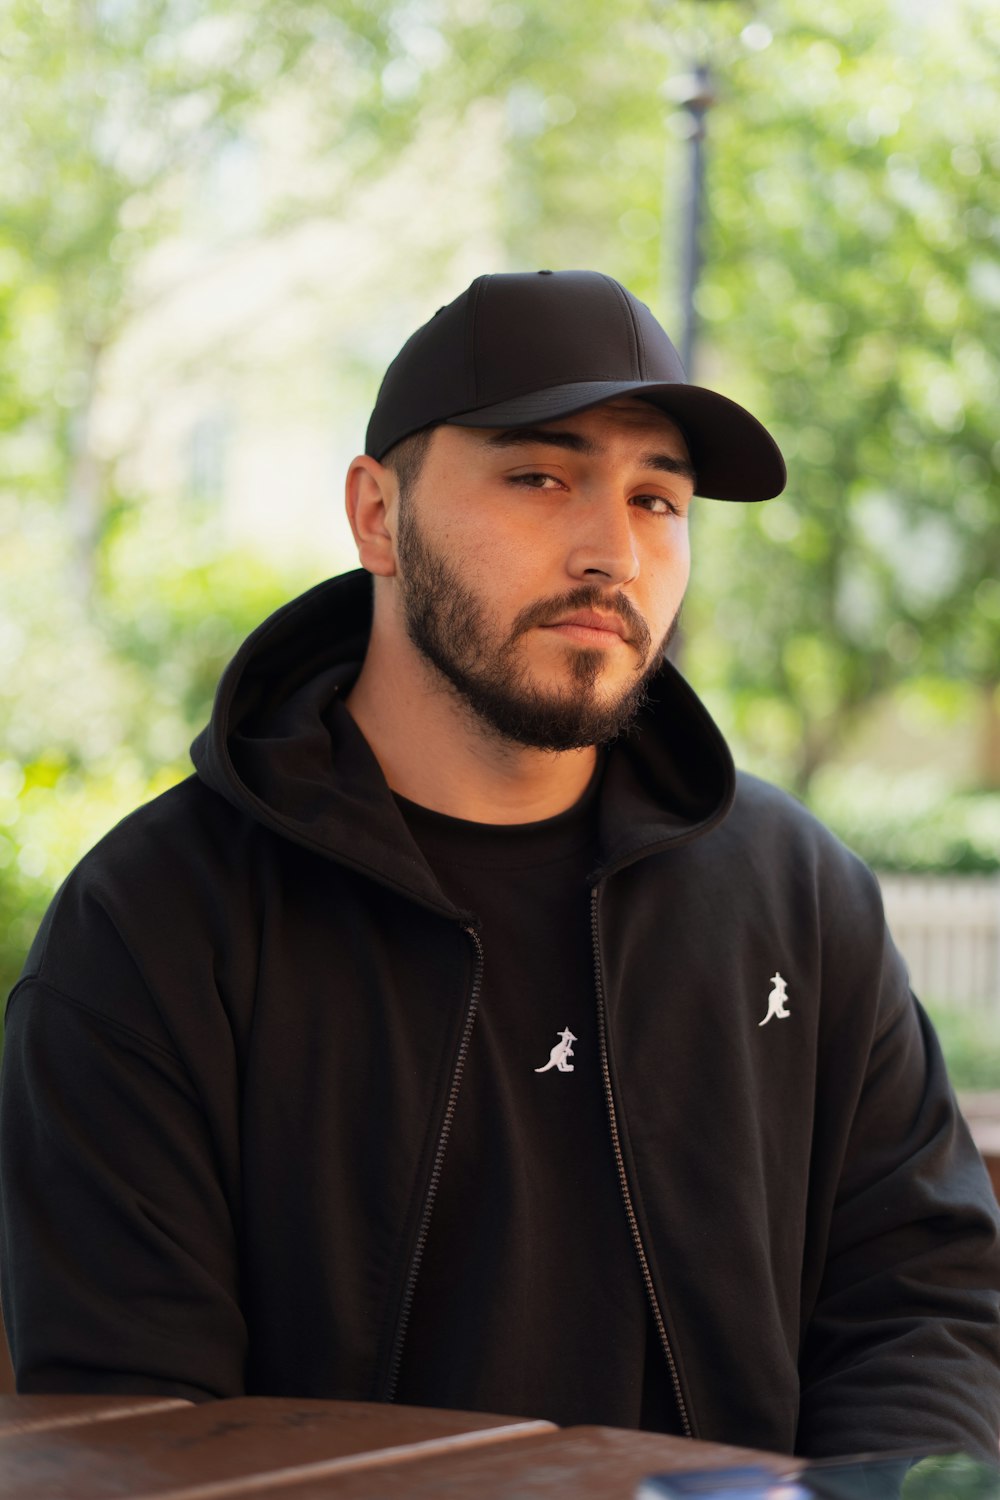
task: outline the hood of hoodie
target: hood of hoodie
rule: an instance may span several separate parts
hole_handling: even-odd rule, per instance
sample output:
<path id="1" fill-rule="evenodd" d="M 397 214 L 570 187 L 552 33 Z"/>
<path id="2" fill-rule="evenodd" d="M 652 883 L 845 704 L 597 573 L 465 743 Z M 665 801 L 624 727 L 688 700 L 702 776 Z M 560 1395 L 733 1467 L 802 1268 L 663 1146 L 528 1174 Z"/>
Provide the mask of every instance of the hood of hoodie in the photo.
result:
<path id="1" fill-rule="evenodd" d="M 247 638 L 221 677 L 208 727 L 195 739 L 191 754 L 200 779 L 246 814 L 290 840 L 366 874 L 445 914 L 460 915 L 444 895 L 410 834 L 372 751 L 342 701 L 359 673 L 370 632 L 373 584 L 361 569 L 323 583 L 278 609 Z M 703 834 L 722 820 L 733 802 L 736 773 L 724 739 L 698 698 L 672 665 L 666 662 L 651 683 L 650 700 L 628 732 L 610 747 L 600 792 L 599 825 L 601 867 L 595 879 L 643 856 Z"/>

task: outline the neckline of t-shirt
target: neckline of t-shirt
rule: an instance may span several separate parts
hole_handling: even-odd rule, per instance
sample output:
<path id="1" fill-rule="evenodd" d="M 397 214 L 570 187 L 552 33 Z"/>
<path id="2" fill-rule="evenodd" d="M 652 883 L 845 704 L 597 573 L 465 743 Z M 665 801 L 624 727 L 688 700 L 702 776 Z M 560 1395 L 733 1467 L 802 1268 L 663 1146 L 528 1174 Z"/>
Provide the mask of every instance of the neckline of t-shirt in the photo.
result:
<path id="1" fill-rule="evenodd" d="M 473 863 L 492 867 L 547 864 L 576 855 L 592 846 L 596 836 L 596 816 L 604 759 L 600 756 L 595 772 L 580 799 L 569 808 L 549 818 L 521 824 L 485 823 L 456 818 L 413 802 L 395 792 L 393 796 L 416 842 L 430 859 L 456 864 Z"/>

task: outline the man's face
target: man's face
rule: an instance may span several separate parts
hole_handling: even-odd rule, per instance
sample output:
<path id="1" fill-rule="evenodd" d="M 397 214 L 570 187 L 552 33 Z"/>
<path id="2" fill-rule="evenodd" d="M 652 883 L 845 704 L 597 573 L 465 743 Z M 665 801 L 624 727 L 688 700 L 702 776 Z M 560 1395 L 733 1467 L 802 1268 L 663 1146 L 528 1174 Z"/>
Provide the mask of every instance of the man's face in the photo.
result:
<path id="1" fill-rule="evenodd" d="M 400 500 L 396 538 L 400 597 L 408 639 L 487 729 L 511 743 L 552 750 L 577 749 L 611 740 L 625 727 L 643 700 L 646 681 L 659 666 L 685 590 L 689 569 L 687 515 L 694 477 L 683 436 L 670 420 L 645 402 L 624 399 L 529 429 L 499 430 L 444 426 L 434 431 L 416 486 Z"/>

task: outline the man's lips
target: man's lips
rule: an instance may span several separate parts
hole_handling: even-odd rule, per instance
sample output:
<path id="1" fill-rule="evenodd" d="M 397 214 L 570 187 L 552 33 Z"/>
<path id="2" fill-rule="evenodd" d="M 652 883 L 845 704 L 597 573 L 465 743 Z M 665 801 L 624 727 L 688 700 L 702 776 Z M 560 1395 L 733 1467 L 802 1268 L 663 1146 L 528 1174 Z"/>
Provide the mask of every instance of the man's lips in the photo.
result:
<path id="1" fill-rule="evenodd" d="M 550 623 L 545 627 L 585 643 L 606 645 L 611 643 L 613 636 L 628 641 L 625 623 L 619 615 L 587 610 L 579 610 Z"/>

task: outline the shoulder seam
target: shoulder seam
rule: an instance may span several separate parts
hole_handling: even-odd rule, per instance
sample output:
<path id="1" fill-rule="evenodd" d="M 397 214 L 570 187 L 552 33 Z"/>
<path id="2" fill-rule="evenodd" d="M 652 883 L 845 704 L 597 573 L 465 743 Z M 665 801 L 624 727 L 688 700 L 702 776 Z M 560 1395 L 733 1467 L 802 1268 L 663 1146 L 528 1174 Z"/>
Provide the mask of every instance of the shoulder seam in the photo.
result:
<path id="1" fill-rule="evenodd" d="M 41 978 L 36 972 L 22 977 L 11 992 L 7 1004 L 8 1016 L 14 1000 L 31 984 L 46 991 L 56 999 L 92 1017 L 104 1027 L 120 1032 L 142 1046 L 146 1050 L 167 1058 L 174 1062 L 180 1062 L 178 1054 L 120 1021 L 108 1016 L 91 1005 L 68 994 Z"/>

